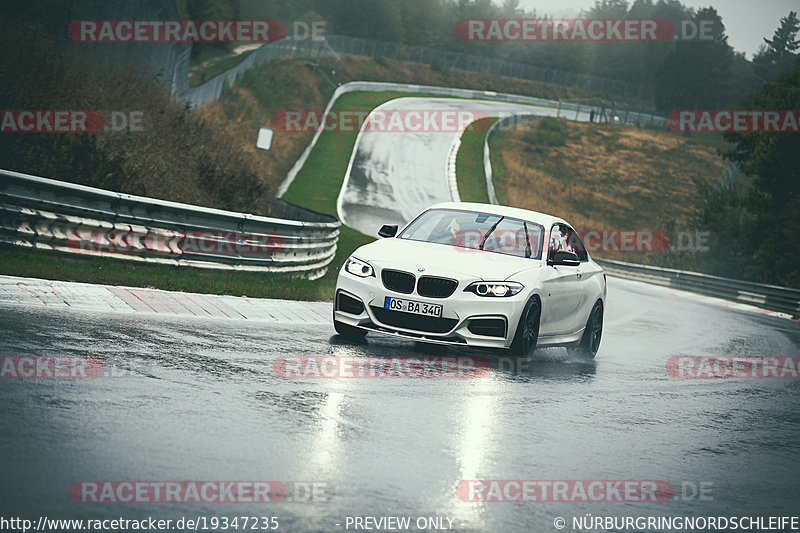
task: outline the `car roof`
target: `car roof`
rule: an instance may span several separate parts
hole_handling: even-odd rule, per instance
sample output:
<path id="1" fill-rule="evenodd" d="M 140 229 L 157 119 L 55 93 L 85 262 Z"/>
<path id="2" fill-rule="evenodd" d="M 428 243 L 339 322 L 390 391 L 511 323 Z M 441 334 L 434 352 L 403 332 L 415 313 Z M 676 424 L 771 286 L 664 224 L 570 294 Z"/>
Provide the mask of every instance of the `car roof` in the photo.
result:
<path id="1" fill-rule="evenodd" d="M 551 215 L 519 208 L 499 205 L 468 202 L 443 202 L 431 206 L 429 209 L 454 209 L 478 212 L 520 219 L 536 223 L 548 228 L 554 223 L 558 222 L 567 223 L 562 219 Z"/>

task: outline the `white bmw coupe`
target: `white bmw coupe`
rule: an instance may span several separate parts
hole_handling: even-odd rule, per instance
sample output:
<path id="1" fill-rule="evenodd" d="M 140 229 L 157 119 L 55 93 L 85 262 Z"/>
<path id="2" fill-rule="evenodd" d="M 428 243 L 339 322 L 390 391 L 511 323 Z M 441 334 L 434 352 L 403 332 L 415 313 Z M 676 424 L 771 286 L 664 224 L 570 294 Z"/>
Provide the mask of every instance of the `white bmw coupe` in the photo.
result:
<path id="1" fill-rule="evenodd" d="M 529 355 L 539 346 L 566 346 L 571 353 L 591 359 L 596 355 L 602 335 L 604 307 L 607 289 L 604 271 L 590 258 L 577 233 L 563 220 L 549 215 L 510 207 L 471 203 L 441 203 L 426 209 L 400 231 L 396 225 L 384 225 L 379 233 L 382 239 L 361 247 L 347 260 L 338 277 L 333 317 L 336 332 L 349 339 L 361 339 L 370 331 L 433 343 L 509 349 L 518 355 Z"/>

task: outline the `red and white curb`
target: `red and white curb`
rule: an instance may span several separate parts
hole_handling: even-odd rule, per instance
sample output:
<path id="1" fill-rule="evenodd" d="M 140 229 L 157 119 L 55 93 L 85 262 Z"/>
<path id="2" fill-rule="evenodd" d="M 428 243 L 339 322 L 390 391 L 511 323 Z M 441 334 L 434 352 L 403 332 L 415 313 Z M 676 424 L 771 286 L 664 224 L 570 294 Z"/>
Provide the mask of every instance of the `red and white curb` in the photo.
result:
<path id="1" fill-rule="evenodd" d="M 203 318 L 242 320 L 253 320 L 292 324 L 331 324 L 332 305 L 326 302 L 312 302 L 225 296 L 167 291 L 155 289 L 111 286 L 7 276 L 0 276 L 0 305 L 24 305 L 54 309 L 65 309 L 164 316 L 191 316 Z"/>

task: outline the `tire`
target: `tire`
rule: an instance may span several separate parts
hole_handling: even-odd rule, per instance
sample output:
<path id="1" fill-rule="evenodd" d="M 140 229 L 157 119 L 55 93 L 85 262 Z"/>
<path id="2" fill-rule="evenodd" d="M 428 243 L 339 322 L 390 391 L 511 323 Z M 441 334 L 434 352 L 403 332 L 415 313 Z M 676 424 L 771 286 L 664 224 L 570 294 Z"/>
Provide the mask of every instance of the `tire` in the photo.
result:
<path id="1" fill-rule="evenodd" d="M 513 355 L 527 357 L 533 354 L 536 348 L 539 332 L 541 313 L 541 304 L 539 298 L 534 296 L 527 303 L 520 318 L 514 338 L 510 350 Z"/>
<path id="2" fill-rule="evenodd" d="M 575 345 L 567 348 L 570 356 L 575 356 L 589 360 L 594 359 L 598 350 L 602 336 L 603 322 L 603 307 L 602 302 L 598 300 L 593 307 L 588 320 L 581 340 Z"/>
<path id="3" fill-rule="evenodd" d="M 367 331 L 363 329 L 342 323 L 334 319 L 333 322 L 336 332 L 342 337 L 348 340 L 357 341 L 363 340 L 367 333 Z"/>

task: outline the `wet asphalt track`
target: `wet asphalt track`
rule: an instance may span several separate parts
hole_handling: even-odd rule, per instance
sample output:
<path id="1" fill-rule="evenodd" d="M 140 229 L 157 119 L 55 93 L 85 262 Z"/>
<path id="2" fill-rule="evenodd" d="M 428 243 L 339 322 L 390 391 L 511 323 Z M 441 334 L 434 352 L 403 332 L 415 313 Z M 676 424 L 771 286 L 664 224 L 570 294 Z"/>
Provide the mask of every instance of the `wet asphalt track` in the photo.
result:
<path id="1" fill-rule="evenodd" d="M 430 126 L 425 131 L 405 132 L 394 132 L 362 130 L 356 143 L 338 201 L 338 212 L 344 224 L 374 237 L 382 224 L 398 224 L 402 226 L 423 210 L 435 203 L 451 200 L 446 174 L 448 156 L 451 145 L 462 134 L 453 127 L 444 131 L 436 131 Z M 470 112 L 477 118 L 489 116 L 505 116 L 521 114 L 545 116 L 555 116 L 560 113 L 557 108 L 524 105 L 493 101 L 418 97 L 406 97 L 391 100 L 375 109 L 386 113 L 423 112 Z M 561 111 L 561 116 L 580 121 L 589 121 L 589 113 Z"/>
<path id="2" fill-rule="evenodd" d="M 276 516 L 282 531 L 344 531 L 347 516 L 449 517 L 454 531 L 555 532 L 554 518 L 566 517 L 569 532 L 573 516 L 742 515 L 796 514 L 800 424 L 798 379 L 679 380 L 669 377 L 664 366 L 672 355 L 800 356 L 800 323 L 738 311 L 663 288 L 610 278 L 604 338 L 596 362 L 569 360 L 564 349 L 541 350 L 530 360 L 505 359 L 503 354 L 436 347 L 371 335 L 365 344 L 350 344 L 336 337 L 331 325 L 287 325 L 264 319 L 244 320 L 111 313 L 83 309 L 58 310 L 0 302 L 0 356 L 89 356 L 101 359 L 107 372 L 97 379 L 65 380 L 0 379 L 0 470 L 0 517 L 175 519 L 205 516 Z M 401 222 L 431 202 L 449 199 L 443 173 L 448 149 L 455 134 L 394 136 L 386 133 L 361 136 L 348 180 L 340 198 L 347 223 L 371 234 L 385 220 Z M 69 485 L 82 480 L 133 481 L 277 481 L 321 484 L 326 498 L 311 503 L 237 504 L 80 504 L 69 499 Z M 471 479 L 576 480 L 665 480 L 677 490 L 677 498 L 661 503 L 478 503 L 461 501 L 455 494 L 458 482 Z M 399 357 L 470 356 L 487 358 L 492 368 L 478 379 L 289 379 L 277 376 L 272 365 L 280 356 Z M 395 101 L 392 105 L 434 105 L 421 102 Z"/>
<path id="3" fill-rule="evenodd" d="M 117 374 L 82 380 L 0 380 L 0 469 L 3 473 L 0 516 L 67 518 L 121 518 L 254 515 L 279 517 L 281 531 L 345 531 L 346 516 L 448 516 L 455 531 L 552 532 L 555 516 L 570 518 L 581 515 L 773 515 L 797 513 L 800 442 L 800 382 L 795 379 L 680 380 L 668 377 L 664 365 L 672 355 L 800 355 L 800 323 L 713 306 L 670 290 L 611 278 L 605 334 L 596 362 L 569 361 L 563 349 L 540 350 L 520 373 L 493 353 L 434 347 L 370 335 L 366 344 L 349 344 L 337 338 L 331 326 L 285 326 L 259 321 L 148 317 L 3 305 L 0 309 L 0 352 L 4 355 L 65 355 L 98 357 Z M 315 503 L 239 504 L 78 504 L 68 498 L 69 485 L 80 480 L 268 480 L 324 483 L 328 501 Z M 679 489 L 682 483 L 712 483 L 710 495 L 658 503 L 466 503 L 456 498 L 455 487 L 461 479 L 664 479 Z M 493 369 L 480 379 L 288 379 L 275 376 L 272 362 L 285 355 L 394 356 L 472 355 L 489 358 Z"/>

